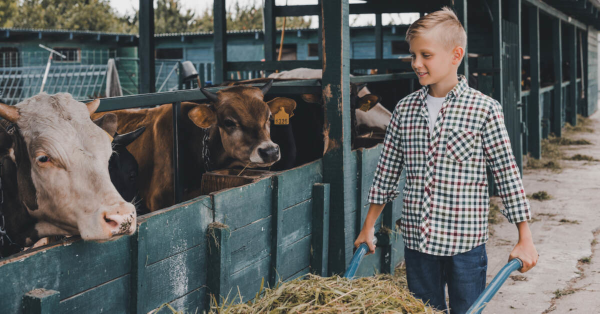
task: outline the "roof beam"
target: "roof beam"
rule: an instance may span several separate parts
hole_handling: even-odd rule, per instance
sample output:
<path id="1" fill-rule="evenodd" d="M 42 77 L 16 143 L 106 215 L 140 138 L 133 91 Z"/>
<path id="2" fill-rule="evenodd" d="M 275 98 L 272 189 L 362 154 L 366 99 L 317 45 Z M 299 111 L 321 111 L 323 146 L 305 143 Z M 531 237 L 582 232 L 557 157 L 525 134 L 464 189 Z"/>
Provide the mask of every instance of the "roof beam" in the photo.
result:
<path id="1" fill-rule="evenodd" d="M 523 0 L 523 3 L 532 6 L 539 8 L 540 12 L 542 12 L 546 14 L 560 19 L 567 23 L 574 25 L 579 28 L 583 30 L 587 30 L 586 24 L 578 20 L 571 17 L 555 8 L 540 0 Z"/>

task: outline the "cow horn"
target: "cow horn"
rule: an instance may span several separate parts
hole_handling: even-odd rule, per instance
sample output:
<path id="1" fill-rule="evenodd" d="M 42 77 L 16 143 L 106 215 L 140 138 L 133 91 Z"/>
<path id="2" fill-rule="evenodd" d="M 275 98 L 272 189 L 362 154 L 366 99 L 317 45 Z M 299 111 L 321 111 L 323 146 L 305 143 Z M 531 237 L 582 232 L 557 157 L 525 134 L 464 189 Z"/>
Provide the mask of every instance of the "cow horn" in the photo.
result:
<path id="1" fill-rule="evenodd" d="M 97 110 L 100 104 L 100 99 L 96 99 L 86 104 L 87 108 L 89 112 L 90 116 Z"/>
<path id="2" fill-rule="evenodd" d="M 200 90 L 206 97 L 206 98 L 212 102 L 217 102 L 218 98 L 217 94 L 204 89 L 205 88 L 200 88 Z"/>
<path id="3" fill-rule="evenodd" d="M 117 135 L 115 136 L 113 141 L 113 145 L 121 145 L 126 147 L 130 144 L 135 140 L 145 131 L 146 127 L 142 126 L 134 131 L 124 134 Z"/>
<path id="4" fill-rule="evenodd" d="M 7 104 L 0 103 L 0 117 L 4 118 L 12 123 L 17 123 L 15 122 L 19 119 L 20 115 L 17 108 L 13 106 L 5 105 Z"/>
<path id="5" fill-rule="evenodd" d="M 272 86 L 273 82 L 273 80 L 268 80 L 270 81 L 265 84 L 265 85 L 260 88 L 264 96 L 265 94 L 266 96 L 266 94 Z"/>

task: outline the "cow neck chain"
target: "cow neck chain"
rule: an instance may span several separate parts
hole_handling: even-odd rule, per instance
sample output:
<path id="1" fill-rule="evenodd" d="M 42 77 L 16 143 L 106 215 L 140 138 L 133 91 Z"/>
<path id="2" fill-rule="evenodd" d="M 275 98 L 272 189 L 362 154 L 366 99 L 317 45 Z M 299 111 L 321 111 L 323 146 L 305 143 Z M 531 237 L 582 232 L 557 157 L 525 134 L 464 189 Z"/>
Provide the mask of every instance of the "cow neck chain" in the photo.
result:
<path id="1" fill-rule="evenodd" d="M 204 134 L 202 144 L 202 155 L 204 166 L 205 172 L 208 172 L 212 170 L 212 163 L 210 159 L 209 140 L 209 129 L 204 129 Z"/>
<path id="2" fill-rule="evenodd" d="M 5 217 L 3 211 L 4 198 L 2 177 L 3 173 L 3 164 L 0 158 L 0 248 L 6 246 L 4 245 L 11 246 L 15 246 L 21 251 L 24 249 L 14 242 L 8 235 L 6 229 L 5 222 Z M 9 124 L 6 128 L 7 133 L 13 135 L 15 131 L 16 127 L 14 124 Z M 3 258 L 1 250 L 0 252 L 0 258 Z"/>

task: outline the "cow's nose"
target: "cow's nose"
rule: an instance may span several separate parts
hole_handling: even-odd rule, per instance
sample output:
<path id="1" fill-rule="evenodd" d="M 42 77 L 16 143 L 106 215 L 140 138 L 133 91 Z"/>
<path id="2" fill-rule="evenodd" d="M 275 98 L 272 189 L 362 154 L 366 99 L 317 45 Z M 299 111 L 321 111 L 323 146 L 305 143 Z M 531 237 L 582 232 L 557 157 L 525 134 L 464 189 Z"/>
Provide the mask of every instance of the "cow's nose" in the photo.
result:
<path id="1" fill-rule="evenodd" d="M 279 159 L 279 146 L 275 144 L 275 145 L 270 146 L 263 148 L 259 148 L 258 151 L 259 155 L 265 163 L 276 161 Z"/>
<path id="2" fill-rule="evenodd" d="M 128 235 L 132 234 L 135 230 L 136 226 L 136 214 L 134 206 L 130 203 L 123 202 L 104 214 L 104 223 L 106 224 L 106 228 L 110 231 L 111 235 L 117 235 L 124 234 Z"/>

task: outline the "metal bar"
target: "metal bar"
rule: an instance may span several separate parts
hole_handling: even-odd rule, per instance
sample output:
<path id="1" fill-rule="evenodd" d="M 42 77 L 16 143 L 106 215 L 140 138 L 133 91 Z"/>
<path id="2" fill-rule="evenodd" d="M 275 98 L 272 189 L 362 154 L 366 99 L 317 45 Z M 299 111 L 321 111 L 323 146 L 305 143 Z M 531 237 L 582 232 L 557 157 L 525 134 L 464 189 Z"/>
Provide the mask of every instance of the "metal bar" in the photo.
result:
<path id="1" fill-rule="evenodd" d="M 181 202 L 183 197 L 182 196 L 183 194 L 181 180 L 181 159 L 179 146 L 180 146 L 179 136 L 181 129 L 180 130 L 181 122 L 181 101 L 177 101 L 172 104 L 173 128 L 173 163 L 174 185 L 174 195 L 175 203 L 177 204 Z"/>
<path id="2" fill-rule="evenodd" d="M 376 19 L 375 28 L 375 58 L 379 60 L 383 60 L 383 39 L 382 22 L 382 18 L 381 14 L 375 14 Z M 382 69 L 380 70 L 378 69 L 377 73 L 382 74 L 384 74 L 379 72 L 384 70 Z"/>
<path id="3" fill-rule="evenodd" d="M 318 51 L 318 56 L 319 60 L 322 60 L 323 52 L 323 35 L 322 31 L 323 25 L 323 21 L 321 9 L 321 2 L 324 0 L 318 0 Z"/>
<path id="4" fill-rule="evenodd" d="M 527 123 L 529 132 L 528 143 L 528 147 L 531 153 L 532 157 L 537 159 L 541 158 L 541 122 L 540 99 L 540 47 L 539 24 L 539 6 L 528 7 L 530 55 L 531 94 L 530 101 L 528 104 L 528 119 Z"/>
<path id="5" fill-rule="evenodd" d="M 155 90 L 155 64 L 154 53 L 155 49 L 154 36 L 154 9 L 152 0 L 139 0 L 139 51 L 140 65 L 139 69 L 140 73 L 140 93 L 153 93 Z"/>
<path id="6" fill-rule="evenodd" d="M 558 19 L 552 19 L 552 40 L 553 52 L 554 74 L 555 79 L 554 92 L 553 112 L 552 131 L 556 137 L 562 137 L 562 106 L 563 102 L 562 77 L 562 32 L 561 21 Z"/>
<path id="7" fill-rule="evenodd" d="M 160 62 L 160 67 L 157 75 L 156 76 L 160 81 L 160 76 L 162 73 L 162 72 L 165 62 Z M 159 82 L 155 82 L 156 85 Z M 160 90 L 159 91 L 160 93 Z"/>
<path id="8" fill-rule="evenodd" d="M 213 84 L 220 84 L 225 80 L 227 73 L 227 52 L 226 19 L 226 0 L 215 0 L 213 8 L 214 24 L 214 48 L 215 78 Z"/>
<path id="9" fill-rule="evenodd" d="M 554 17 L 558 18 L 567 23 L 575 26 L 585 31 L 587 28 L 586 24 L 578 20 L 573 18 L 540 0 L 522 0 L 524 4 L 535 7 L 542 11 L 544 13 Z"/>
<path id="10" fill-rule="evenodd" d="M 171 76 L 174 71 L 178 68 L 179 64 L 175 64 L 174 66 L 168 75 L 159 89 L 158 92 L 161 92 L 163 88 L 167 83 Z M 181 89 L 180 87 L 179 89 Z"/>
<path id="11" fill-rule="evenodd" d="M 552 85 L 542 88 L 539 89 L 540 93 L 541 94 L 548 93 L 556 88 L 555 87 L 554 85 L 553 85 Z"/>
<path id="12" fill-rule="evenodd" d="M 492 0 L 491 8 L 493 19 L 492 23 L 493 25 L 493 64 L 494 68 L 502 69 L 503 65 L 502 58 L 503 52 L 502 19 L 502 5 L 500 0 Z M 494 74 L 494 98 L 502 104 L 504 100 L 503 97 L 503 75 L 502 71 Z"/>
<path id="13" fill-rule="evenodd" d="M 577 122 L 577 80 L 576 82 L 577 74 L 577 28 L 571 25 L 568 30 L 569 35 L 567 41 L 568 49 L 567 51 L 569 63 L 570 82 L 575 82 L 569 86 L 569 100 L 567 112 L 567 120 L 571 125 L 576 126 Z"/>
<path id="14" fill-rule="evenodd" d="M 456 12 L 458 18 L 462 24 L 465 31 L 468 35 L 467 0 L 454 0 L 454 9 Z M 468 56 L 468 44 L 464 47 L 464 56 L 462 62 L 459 67 L 458 72 L 465 76 L 468 80 L 469 75 Z"/>
<path id="15" fill-rule="evenodd" d="M 410 73 L 402 73 L 382 74 L 374 75 L 354 76 L 350 78 L 350 82 L 354 84 L 359 83 L 364 83 L 379 82 L 397 80 L 413 79 L 417 76 L 412 72 Z"/>

